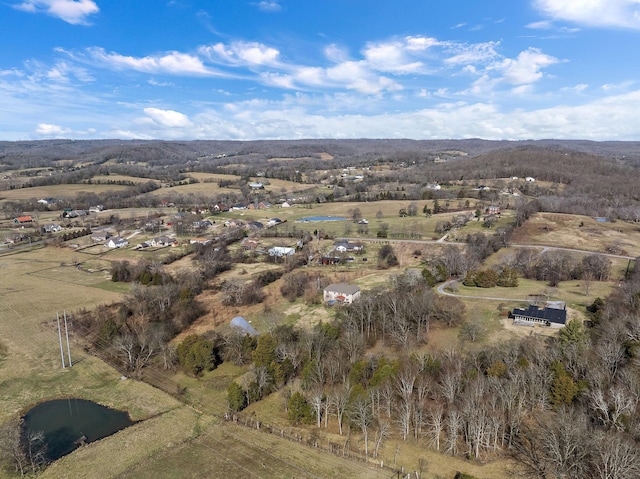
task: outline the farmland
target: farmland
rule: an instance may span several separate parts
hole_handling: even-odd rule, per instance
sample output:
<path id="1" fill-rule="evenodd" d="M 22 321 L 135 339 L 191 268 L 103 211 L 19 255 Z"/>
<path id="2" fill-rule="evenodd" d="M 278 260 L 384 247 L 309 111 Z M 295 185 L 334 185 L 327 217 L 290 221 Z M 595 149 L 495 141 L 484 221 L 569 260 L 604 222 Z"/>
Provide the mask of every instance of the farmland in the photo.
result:
<path id="1" fill-rule="evenodd" d="M 640 251 L 640 230 L 632 218 L 632 199 L 605 217 L 591 200 L 593 214 L 545 210 L 544 200 L 555 194 L 557 205 L 576 185 L 543 178 L 532 186 L 507 174 L 461 180 L 455 163 L 434 166 L 428 155 L 414 168 L 391 161 L 369 167 L 333 154 L 293 157 L 252 154 L 252 164 L 203 155 L 178 167 L 145 161 L 138 164 L 110 161 L 93 167 L 90 158 L 79 159 L 83 171 L 51 170 L 57 184 L 3 190 L 4 218 L 0 233 L 11 242 L 0 248 L 0 353 L 0 424 L 19 417 L 35 404 L 51 398 L 86 398 L 127 412 L 139 423 L 60 459 L 40 473 L 44 477 L 203 477 L 225 472 L 226 477 L 389 477 L 404 469 L 426 477 L 451 478 L 459 470 L 477 477 L 507 478 L 522 466 L 489 433 L 476 445 L 459 429 L 431 432 L 439 407 L 448 422 L 458 413 L 470 423 L 473 403 L 488 417 L 503 406 L 491 402 L 487 391 L 535 369 L 549 378 L 552 358 L 561 357 L 570 369 L 574 360 L 560 344 L 557 329 L 515 326 L 508 316 L 512 308 L 548 301 L 564 302 L 569 319 L 581 325 L 593 322 L 593 304 L 619 293 L 619 286 L 630 278 Z M 321 289 L 332 282 L 358 285 L 370 310 L 371 324 L 353 329 L 357 307 L 325 305 Z M 164 327 L 169 339 L 141 366 L 126 362 L 122 337 Z M 194 373 L 181 363 L 177 350 L 192 335 L 211 341 L 217 357 L 215 367 Z M 377 376 L 394 368 L 393 374 L 414 372 L 422 390 L 414 389 L 413 418 L 400 423 L 402 398 L 397 381 Z M 517 286 L 465 285 L 466 272 L 491 270 L 497 273 L 517 268 Z M 333 400 L 345 385 L 350 386 L 349 407 L 365 404 L 372 415 L 369 423 L 359 426 L 353 409 L 347 409 L 349 423 L 340 424 Z M 73 367 L 62 369 L 55 317 L 66 312 L 70 318 Z M 310 407 L 315 397 L 325 409 L 298 423 L 290 416 L 291 397 L 298 392 Z M 235 316 L 245 317 L 260 334 L 253 342 L 237 343 L 229 321 Z M 537 404 L 521 403 L 529 419 L 539 406 L 550 419 L 559 412 L 543 390 Z M 238 385 L 247 401 L 230 421 L 227 387 Z M 61 210 L 87 208 L 99 203 L 106 209 L 77 218 L 65 218 Z M 258 363 L 261 338 L 274 341 L 272 362 Z M 461 387 L 448 401 L 443 396 L 446 375 L 454 375 Z M 129 239 L 124 248 L 105 248 L 106 234 Z M 340 254 L 335 246 L 344 238 L 364 249 Z M 114 337 L 104 341 L 105 328 L 93 327 L 110 314 Z M 268 253 L 274 247 L 292 248 L 296 253 L 281 258 Z M 580 408 L 587 397 L 577 393 L 564 405 Z M 433 189 L 431 177 L 450 175 L 442 189 Z M 12 219 L 18 214 L 33 215 L 32 223 L 19 225 Z M 41 226 L 59 222 L 62 231 L 44 234 Z M 503 424 L 502 443 L 519 439 Z M 315 216 L 342 217 L 342 221 L 301 221 Z M 284 355 L 300 362 L 284 374 Z M 171 237 L 172 245 L 152 246 L 154 238 Z M 35 205 L 37 198 L 55 198 L 60 203 Z M 598 354 L 596 348 L 576 349 L 573 354 Z M 581 368 L 569 372 L 587 385 Z M 584 269 L 592 265 L 602 267 L 598 276 Z M 251 189 L 250 182 L 264 181 L 264 189 Z M 135 190 L 151 182 L 158 185 L 151 190 Z M 259 374 L 273 375 L 258 387 Z M 182 322 L 180 310 L 195 313 Z M 483 387 L 487 397 L 471 399 Z M 491 157 L 478 160 L 494 168 Z M 13 170 L 31 175 L 40 170 Z M 244 358 L 232 355 L 245 347 Z M 412 180 L 424 171 L 430 172 L 416 182 Z M 245 301 L 244 291 L 256 293 Z M 619 364 L 632 371 L 632 362 Z M 592 337 L 596 345 L 604 333 Z"/>

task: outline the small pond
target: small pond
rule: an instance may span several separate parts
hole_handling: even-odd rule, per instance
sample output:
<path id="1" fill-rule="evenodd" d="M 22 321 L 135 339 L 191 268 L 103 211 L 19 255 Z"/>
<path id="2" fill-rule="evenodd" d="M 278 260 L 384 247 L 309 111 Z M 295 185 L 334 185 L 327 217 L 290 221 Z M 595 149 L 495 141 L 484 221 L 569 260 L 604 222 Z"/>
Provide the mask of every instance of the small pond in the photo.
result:
<path id="1" fill-rule="evenodd" d="M 345 217 L 329 216 L 310 216 L 312 217 L 307 217 L 297 220 L 297 222 L 305 222 L 326 221 L 343 221 L 349 219 Z"/>
<path id="2" fill-rule="evenodd" d="M 30 410 L 24 417 L 24 427 L 26 431 L 43 431 L 47 445 L 46 460 L 54 461 L 76 449 L 83 440 L 88 443 L 108 436 L 135 423 L 129 417 L 128 413 L 108 408 L 91 401 L 80 399 L 58 399 L 41 403 Z"/>

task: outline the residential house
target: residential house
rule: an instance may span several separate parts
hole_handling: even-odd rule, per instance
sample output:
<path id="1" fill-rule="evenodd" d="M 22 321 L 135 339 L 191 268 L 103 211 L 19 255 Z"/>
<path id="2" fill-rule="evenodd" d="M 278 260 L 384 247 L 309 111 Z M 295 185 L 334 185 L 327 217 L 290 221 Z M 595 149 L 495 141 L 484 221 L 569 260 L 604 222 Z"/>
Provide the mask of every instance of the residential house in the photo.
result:
<path id="1" fill-rule="evenodd" d="M 362 243 L 358 242 L 352 242 L 345 240 L 335 241 L 333 248 L 334 250 L 340 253 L 353 252 L 361 252 L 364 247 Z"/>
<path id="2" fill-rule="evenodd" d="M 100 242 L 108 240 L 113 235 L 108 231 L 96 231 L 98 232 L 94 232 L 91 236 L 91 240 L 95 242 Z"/>
<path id="3" fill-rule="evenodd" d="M 56 224 L 46 224 L 41 228 L 43 233 L 53 233 L 57 232 L 62 231 L 62 227 L 60 225 Z"/>
<path id="4" fill-rule="evenodd" d="M 513 323 L 523 325 L 541 325 L 554 328 L 560 328 L 566 326 L 567 316 L 566 306 L 562 302 L 560 305 L 556 304 L 548 304 L 541 308 L 535 305 L 531 305 L 526 309 L 515 308 L 512 313 Z"/>
<path id="5" fill-rule="evenodd" d="M 264 189 L 264 184 L 261 182 L 251 182 L 250 184 L 249 182 L 249 187 L 254 190 L 260 189 Z"/>
<path id="6" fill-rule="evenodd" d="M 37 203 L 49 206 L 54 204 L 58 201 L 56 199 L 51 197 L 46 197 L 48 198 L 43 198 L 38 200 Z"/>
<path id="7" fill-rule="evenodd" d="M 121 248 L 126 246 L 129 244 L 127 239 L 120 237 L 113 237 L 110 239 L 105 244 L 105 246 L 111 248 Z"/>
<path id="8" fill-rule="evenodd" d="M 231 219 L 226 221 L 225 220 L 224 226 L 229 228 L 238 227 L 244 226 L 245 223 L 241 220 L 235 219 Z"/>
<path id="9" fill-rule="evenodd" d="M 249 221 L 246 226 L 249 229 L 253 230 L 262 229 L 264 228 L 264 224 L 262 222 L 256 221 Z"/>
<path id="10" fill-rule="evenodd" d="M 495 205 L 491 205 L 485 208 L 485 213 L 488 215 L 496 215 L 501 213 L 501 211 L 500 206 Z"/>
<path id="11" fill-rule="evenodd" d="M 336 301 L 345 304 L 350 304 L 359 298 L 361 293 L 361 290 L 359 286 L 353 284 L 343 283 L 335 283 L 337 284 L 332 284 L 326 287 L 323 292 L 323 298 L 325 302 Z"/>
<path id="12" fill-rule="evenodd" d="M 176 240 L 167 236 L 159 236 L 152 238 L 149 242 L 150 245 L 154 247 L 164 247 L 177 244 Z"/>
<path id="13" fill-rule="evenodd" d="M 259 247 L 260 243 L 260 241 L 254 238 L 244 238 L 241 243 L 241 246 L 243 250 L 255 250 Z"/>
<path id="14" fill-rule="evenodd" d="M 277 218 L 270 218 L 267 223 L 268 228 L 269 227 L 277 225 L 283 222 L 281 219 Z"/>
<path id="15" fill-rule="evenodd" d="M 325 265 L 335 265 L 340 263 L 342 259 L 343 258 L 332 256 L 324 256 L 320 258 L 320 264 Z"/>
<path id="16" fill-rule="evenodd" d="M 75 210 L 65 209 L 62 214 L 63 218 L 76 218 L 86 216 L 90 213 L 89 212 L 85 210 Z"/>
<path id="17" fill-rule="evenodd" d="M 525 181 L 528 182 L 535 182 L 535 178 L 528 176 L 526 178 L 525 176 Z"/>
<path id="18" fill-rule="evenodd" d="M 273 247 L 268 250 L 268 254 L 273 257 L 281 257 L 290 256 L 294 254 L 295 252 L 295 248 L 287 247 L 276 246 L 274 247 Z"/>
<path id="19" fill-rule="evenodd" d="M 213 211 L 216 212 L 225 212 L 229 211 L 229 206 L 223 203 L 217 203 L 217 204 L 213 206 Z"/>

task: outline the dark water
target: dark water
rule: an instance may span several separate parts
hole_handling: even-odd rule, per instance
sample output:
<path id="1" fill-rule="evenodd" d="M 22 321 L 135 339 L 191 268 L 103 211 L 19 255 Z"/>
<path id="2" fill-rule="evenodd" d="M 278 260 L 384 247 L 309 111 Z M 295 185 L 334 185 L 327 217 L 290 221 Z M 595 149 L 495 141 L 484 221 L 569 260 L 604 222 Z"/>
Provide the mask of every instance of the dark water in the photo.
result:
<path id="1" fill-rule="evenodd" d="M 47 448 L 47 461 L 53 461 L 71 452 L 79 446 L 75 443 L 83 436 L 87 437 L 85 442 L 92 442 L 110 435 L 133 424 L 126 412 L 113 410 L 88 400 L 76 399 L 62 399 L 44 402 L 31 409 L 24 417 L 24 428 L 35 432 L 44 431 Z"/>

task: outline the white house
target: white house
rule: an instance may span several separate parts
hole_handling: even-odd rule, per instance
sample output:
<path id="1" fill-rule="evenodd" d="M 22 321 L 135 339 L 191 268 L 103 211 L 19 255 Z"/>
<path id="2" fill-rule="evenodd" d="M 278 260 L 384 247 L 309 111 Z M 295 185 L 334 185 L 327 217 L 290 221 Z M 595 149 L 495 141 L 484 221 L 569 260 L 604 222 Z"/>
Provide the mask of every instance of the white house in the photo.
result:
<path id="1" fill-rule="evenodd" d="M 334 243 L 334 250 L 341 253 L 350 252 L 359 252 L 363 250 L 363 244 L 358 242 L 359 243 L 350 242 L 346 240 L 342 240 Z"/>
<path id="2" fill-rule="evenodd" d="M 535 178 L 528 176 L 526 178 L 525 176 L 525 181 L 528 182 L 535 182 Z"/>
<path id="3" fill-rule="evenodd" d="M 331 284 L 324 289 L 323 294 L 323 298 L 325 302 L 333 301 L 337 301 L 344 304 L 350 304 L 359 298 L 361 293 L 360 287 L 356 285 L 345 283 L 337 283 L 335 284 Z"/>
<path id="4" fill-rule="evenodd" d="M 274 247 L 273 247 L 268 250 L 268 254 L 271 256 L 279 257 L 290 256 L 294 254 L 295 252 L 295 248 L 287 247 L 276 246 Z"/>
<path id="5" fill-rule="evenodd" d="M 105 246 L 111 248 L 120 248 L 124 247 L 128 245 L 128 240 L 120 237 L 112 237 L 106 244 L 105 242 Z"/>
<path id="6" fill-rule="evenodd" d="M 56 224 L 47 224 L 42 227 L 42 231 L 45 233 L 53 233 L 57 232 L 62 231 L 62 227 L 60 225 Z"/>

